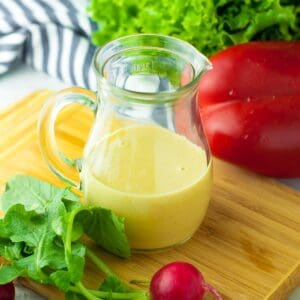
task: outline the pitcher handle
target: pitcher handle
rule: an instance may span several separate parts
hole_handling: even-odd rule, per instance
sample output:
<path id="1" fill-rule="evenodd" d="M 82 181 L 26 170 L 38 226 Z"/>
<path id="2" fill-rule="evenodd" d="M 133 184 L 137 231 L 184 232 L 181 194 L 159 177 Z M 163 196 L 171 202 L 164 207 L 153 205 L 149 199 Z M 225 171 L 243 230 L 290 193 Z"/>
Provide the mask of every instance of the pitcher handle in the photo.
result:
<path id="1" fill-rule="evenodd" d="M 53 173 L 67 183 L 79 189 L 80 188 L 79 171 L 81 167 L 81 159 L 72 159 L 65 156 L 59 149 L 55 135 L 55 122 L 61 110 L 67 106 L 73 104 L 81 104 L 91 109 L 95 114 L 97 110 L 96 95 L 92 92 L 83 88 L 75 87 L 72 88 L 68 88 L 61 91 L 50 97 L 43 107 L 40 114 L 38 122 L 38 139 L 42 155 Z"/>

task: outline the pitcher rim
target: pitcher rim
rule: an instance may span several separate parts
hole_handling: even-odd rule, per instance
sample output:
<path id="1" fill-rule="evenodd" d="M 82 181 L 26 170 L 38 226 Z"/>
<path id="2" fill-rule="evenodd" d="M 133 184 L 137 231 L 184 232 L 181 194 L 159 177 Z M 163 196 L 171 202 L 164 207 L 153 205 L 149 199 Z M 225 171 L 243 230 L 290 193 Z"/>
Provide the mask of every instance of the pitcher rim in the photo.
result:
<path id="1" fill-rule="evenodd" d="M 100 82 L 102 86 L 101 88 L 105 87 L 106 88 L 114 93 L 133 99 L 139 102 L 145 102 L 143 101 L 152 102 L 172 102 L 177 100 L 179 95 L 182 95 L 193 89 L 198 82 L 205 71 L 212 69 L 212 65 L 209 59 L 196 48 L 191 44 L 179 38 L 161 34 L 145 33 L 137 33 L 123 36 L 109 41 L 102 46 L 97 48 L 94 53 L 92 61 L 92 66 L 95 73 L 97 77 L 96 80 Z M 196 76 L 189 82 L 171 91 L 150 92 L 146 92 L 134 91 L 119 87 L 112 83 L 107 79 L 103 75 L 103 67 L 107 61 L 109 61 L 113 55 L 109 57 L 101 64 L 99 64 L 97 59 L 108 49 L 108 47 L 121 41 L 128 39 L 133 37 L 161 37 L 161 38 L 173 41 L 191 49 L 204 63 L 204 67 L 196 73 Z M 159 47 L 143 45 L 138 45 L 127 49 L 135 49 L 143 47 L 146 48 L 155 48 L 168 49 L 168 48 Z M 159 97 L 157 101 L 154 100 Z M 194 68 L 194 64 L 191 64 Z M 118 53 L 117 51 L 114 55 Z"/>

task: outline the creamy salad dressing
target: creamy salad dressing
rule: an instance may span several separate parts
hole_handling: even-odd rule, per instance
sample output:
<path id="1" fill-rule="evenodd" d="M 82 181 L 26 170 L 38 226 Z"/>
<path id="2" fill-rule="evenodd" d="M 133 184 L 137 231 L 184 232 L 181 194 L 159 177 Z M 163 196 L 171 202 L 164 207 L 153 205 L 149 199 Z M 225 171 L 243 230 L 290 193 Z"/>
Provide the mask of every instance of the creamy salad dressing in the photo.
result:
<path id="1" fill-rule="evenodd" d="M 86 203 L 112 209 L 116 214 L 125 217 L 126 232 L 132 248 L 141 250 L 165 248 L 183 242 L 191 237 L 197 229 L 205 215 L 209 201 L 212 183 L 212 165 L 208 163 L 205 151 L 192 143 L 182 136 L 161 127 L 153 125 L 138 125 L 119 129 L 112 133 L 103 137 L 84 157 L 85 162 L 82 177 Z"/>

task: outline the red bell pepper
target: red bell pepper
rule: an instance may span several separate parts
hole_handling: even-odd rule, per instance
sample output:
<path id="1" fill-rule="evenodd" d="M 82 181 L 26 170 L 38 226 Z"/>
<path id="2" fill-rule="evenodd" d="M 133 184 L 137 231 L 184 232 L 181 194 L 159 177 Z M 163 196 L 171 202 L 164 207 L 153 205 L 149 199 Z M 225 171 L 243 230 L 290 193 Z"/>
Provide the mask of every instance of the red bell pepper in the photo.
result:
<path id="1" fill-rule="evenodd" d="M 295 42 L 252 42 L 231 47 L 218 53 L 210 58 L 214 68 L 202 77 L 200 82 L 198 98 L 203 125 L 213 154 L 220 158 L 265 175 L 277 177 L 300 177 L 300 41 Z"/>

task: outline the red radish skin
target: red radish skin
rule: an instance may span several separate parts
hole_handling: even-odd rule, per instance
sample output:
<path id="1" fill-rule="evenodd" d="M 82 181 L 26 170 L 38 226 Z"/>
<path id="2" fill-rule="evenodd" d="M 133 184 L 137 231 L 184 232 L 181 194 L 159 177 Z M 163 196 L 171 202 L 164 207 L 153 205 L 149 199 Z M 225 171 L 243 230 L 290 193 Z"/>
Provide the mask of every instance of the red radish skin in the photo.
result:
<path id="1" fill-rule="evenodd" d="M 153 277 L 150 284 L 150 290 L 151 300 L 202 300 L 205 293 L 210 293 L 214 295 L 216 300 L 222 300 L 222 298 L 218 292 L 212 287 L 205 282 L 203 277 L 201 273 L 192 265 L 188 263 L 184 262 L 174 262 L 166 265 L 156 272 Z"/>
<path id="2" fill-rule="evenodd" d="M 14 300 L 15 298 L 15 291 L 14 284 L 11 282 L 4 285 L 0 285 L 0 299 L 3 300 Z"/>

